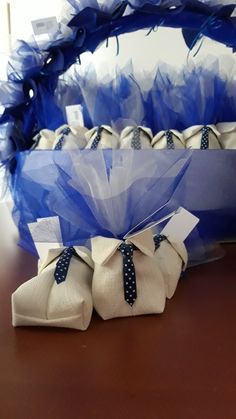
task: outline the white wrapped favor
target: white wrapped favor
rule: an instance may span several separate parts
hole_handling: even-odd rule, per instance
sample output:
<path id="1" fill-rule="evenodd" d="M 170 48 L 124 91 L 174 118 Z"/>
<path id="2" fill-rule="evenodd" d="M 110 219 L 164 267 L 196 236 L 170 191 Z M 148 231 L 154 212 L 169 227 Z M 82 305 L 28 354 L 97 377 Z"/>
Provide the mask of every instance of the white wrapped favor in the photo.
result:
<path id="1" fill-rule="evenodd" d="M 163 130 L 157 133 L 154 137 L 152 141 L 152 147 L 155 149 L 184 149 L 185 147 L 182 133 L 176 130 L 171 129 L 166 131 Z"/>
<path id="2" fill-rule="evenodd" d="M 67 253 L 63 252 L 64 248 L 53 249 L 49 249 L 46 258 L 40 265 L 38 275 L 20 286 L 12 295 L 12 320 L 13 326 L 48 326 L 74 328 L 80 330 L 87 330 L 91 319 L 93 307 L 92 300 L 91 287 L 93 271 L 93 265 L 88 248 L 75 246 L 73 248 L 67 248 Z M 74 248 L 65 279 L 61 281 L 56 281 L 55 276 L 57 273 L 56 269 L 64 274 L 63 260 L 59 258 L 68 258 L 68 252 Z M 56 264 L 60 262 L 59 266 Z"/>
<path id="3" fill-rule="evenodd" d="M 222 148 L 225 149 L 236 149 L 236 122 L 227 122 L 225 123 L 218 123 L 216 126 L 217 129 L 220 133 L 221 134 L 219 140 Z"/>
<path id="4" fill-rule="evenodd" d="M 221 149 L 220 140 L 220 133 L 217 128 L 213 125 L 196 125 L 188 128 L 183 131 L 183 135 L 186 148 L 199 149 Z"/>
<path id="5" fill-rule="evenodd" d="M 86 132 L 88 131 L 85 127 L 79 126 L 73 126 L 63 125 L 63 126 L 57 129 L 55 133 L 55 140 L 53 145 L 53 149 L 59 150 L 64 149 L 66 150 L 71 149 L 84 149 L 87 143 L 85 136 Z"/>
<path id="6" fill-rule="evenodd" d="M 50 150 L 54 147 L 53 146 L 55 139 L 55 132 L 48 129 L 42 129 L 39 134 L 37 134 L 34 138 L 34 142 L 33 149 L 38 150 Z"/>
<path id="7" fill-rule="evenodd" d="M 119 148 L 119 137 L 117 133 L 109 126 L 105 125 L 102 125 L 98 127 L 95 127 L 87 132 L 85 136 L 86 136 L 87 144 L 86 148 L 95 150 L 98 149 L 115 149 Z"/>
<path id="8" fill-rule="evenodd" d="M 123 149 L 129 148 L 136 149 L 146 149 L 151 148 L 151 144 L 153 136 L 152 133 L 151 129 L 147 128 L 148 127 L 138 126 L 139 127 L 128 126 L 121 132 L 120 141 L 120 148 Z"/>
<path id="9" fill-rule="evenodd" d="M 92 291 L 94 306 L 99 315 L 105 320 L 117 317 L 130 316 L 155 313 L 162 313 L 164 310 L 166 297 L 164 281 L 162 273 L 154 256 L 154 252 L 155 248 L 152 235 L 151 230 L 147 230 L 125 241 L 98 236 L 92 239 L 92 257 L 95 264 L 92 287 Z M 123 248 L 124 244 L 128 248 L 128 252 L 124 254 Z"/>

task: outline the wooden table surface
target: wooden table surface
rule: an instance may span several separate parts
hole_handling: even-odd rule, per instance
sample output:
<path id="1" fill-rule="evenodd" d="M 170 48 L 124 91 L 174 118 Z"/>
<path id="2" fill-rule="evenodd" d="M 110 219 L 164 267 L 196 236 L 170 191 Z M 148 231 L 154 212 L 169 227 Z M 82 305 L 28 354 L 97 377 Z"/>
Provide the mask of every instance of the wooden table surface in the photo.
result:
<path id="1" fill-rule="evenodd" d="M 173 299 L 168 303 L 164 314 L 103 321 L 95 315 L 87 332 L 60 329 L 40 328 L 12 328 L 11 323 L 11 310 L 10 301 L 11 293 L 24 281 L 36 274 L 37 260 L 16 245 L 17 236 L 7 210 L 1 205 L 0 213 L 0 419 L 150 419 L 236 419 L 236 245 L 225 245 L 226 257 L 215 262 L 189 269 L 186 278 L 181 281 Z"/>

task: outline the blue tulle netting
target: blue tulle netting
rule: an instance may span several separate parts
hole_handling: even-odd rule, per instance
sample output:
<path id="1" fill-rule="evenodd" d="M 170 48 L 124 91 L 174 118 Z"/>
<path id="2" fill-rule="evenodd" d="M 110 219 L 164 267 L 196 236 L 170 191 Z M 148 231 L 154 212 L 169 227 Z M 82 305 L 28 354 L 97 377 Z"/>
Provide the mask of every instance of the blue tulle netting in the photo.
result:
<path id="1" fill-rule="evenodd" d="M 148 217 L 148 222 L 156 221 L 175 210 L 181 205 L 200 218 L 200 222 L 186 242 L 191 263 L 199 263 L 209 259 L 209 249 L 213 243 L 225 240 L 234 240 L 236 236 L 235 212 L 236 204 L 235 195 L 231 192 L 236 189 L 235 162 L 235 153 L 230 151 L 210 150 L 205 152 L 188 150 L 162 151 L 145 150 L 141 152 L 133 150 L 75 150 L 71 151 L 39 151 L 18 153 L 17 169 L 13 177 L 12 189 L 15 205 L 13 214 L 20 231 L 21 246 L 34 253 L 35 249 L 28 228 L 28 223 L 34 222 L 39 218 L 59 216 L 61 225 L 63 242 L 65 246 L 88 243 L 91 238 L 97 235 L 108 237 L 121 238 L 138 225 L 138 229 L 144 227 L 146 222 L 142 223 Z"/>
<path id="2" fill-rule="evenodd" d="M 234 51 L 236 47 L 236 18 L 234 14 L 235 4 L 220 4 L 219 2 L 190 0 L 145 0 L 131 0 L 99 2 L 95 0 L 83 1 L 68 0 L 68 9 L 60 23 L 58 32 L 53 34 L 49 42 L 39 46 L 34 38 L 29 43 L 19 40 L 9 59 L 8 72 L 8 82 L 0 85 L 0 139 L 2 152 L 0 158 L 2 162 L 7 162 L 14 152 L 29 149 L 32 144 L 32 138 L 39 130 L 46 127 L 54 129 L 63 124 L 64 120 L 63 110 L 55 104 L 55 91 L 58 85 L 58 77 L 71 67 L 80 57 L 83 52 L 88 51 L 94 52 L 99 44 L 110 37 L 118 37 L 121 33 L 133 32 L 143 28 L 153 29 L 160 26 L 176 28 L 182 28 L 183 36 L 187 46 L 191 49 L 205 36 L 224 44 Z M 149 96 L 147 105 L 151 107 L 155 99 Z M 9 124 L 9 133 L 6 137 L 5 124 Z M 11 151 L 10 156 L 5 150 Z M 164 99 L 161 94 L 160 101 Z M 172 108 L 170 114 L 174 112 Z"/>
<path id="3" fill-rule="evenodd" d="M 80 151 L 30 151 L 35 135 L 43 128 L 55 130 L 66 122 L 65 107 L 78 103 L 82 105 L 84 122 L 87 128 L 103 124 L 111 125 L 119 131 L 128 124 L 149 126 L 154 132 L 169 129 L 182 130 L 193 125 L 202 125 L 236 121 L 235 63 L 230 63 L 231 69 L 221 72 L 218 59 L 197 65 L 191 63 L 180 71 L 161 63 L 149 77 L 150 81 L 148 88 L 144 82 L 146 75 L 138 77 L 130 65 L 117 71 L 114 79 L 98 80 L 93 68 L 85 69 L 83 76 L 79 70 L 62 77 L 81 56 L 86 51 L 94 52 L 105 39 L 141 29 L 153 30 L 161 26 L 182 29 L 183 38 L 190 51 L 196 46 L 200 49 L 203 36 L 224 44 L 235 53 L 236 47 L 236 30 L 235 5 L 210 1 L 184 0 L 140 0 L 108 1 L 101 4 L 95 0 L 85 1 L 69 0 L 67 10 L 59 26 L 59 31 L 51 36 L 50 41 L 40 46 L 34 38 L 29 42 L 19 41 L 11 54 L 8 67 L 8 81 L 0 84 L 0 162 L 9 168 L 11 189 L 15 205 L 13 214 L 21 235 L 21 244 L 31 252 L 35 250 L 27 225 L 43 217 L 59 215 L 64 245 L 83 244 L 95 235 L 120 238 L 161 206 L 168 203 L 158 217 L 182 205 L 202 220 L 187 241 L 191 262 L 196 263 L 209 259 L 208 247 L 215 241 L 236 239 L 235 216 L 236 208 L 235 189 L 235 152 L 219 151 L 193 152 L 191 156 L 185 151 L 148 151 L 134 152 L 130 150 Z"/>

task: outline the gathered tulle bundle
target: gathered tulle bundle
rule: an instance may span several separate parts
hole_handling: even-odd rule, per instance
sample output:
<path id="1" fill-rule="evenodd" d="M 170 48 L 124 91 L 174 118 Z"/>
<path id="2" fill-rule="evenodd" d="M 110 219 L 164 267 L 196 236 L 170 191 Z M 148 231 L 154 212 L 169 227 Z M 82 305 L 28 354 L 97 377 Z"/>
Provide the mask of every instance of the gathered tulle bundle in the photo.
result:
<path id="1" fill-rule="evenodd" d="M 66 246 L 83 244 L 93 237 L 100 235 L 107 237 L 121 238 L 136 226 L 140 229 L 150 222 L 172 209 L 170 200 L 185 172 L 189 163 L 189 152 L 184 151 L 180 154 L 171 156 L 167 154 L 156 156 L 151 152 L 138 153 L 132 150 L 98 150 L 94 152 L 90 150 L 82 151 L 64 151 L 60 152 L 52 151 L 42 151 L 19 153 L 18 158 L 17 171 L 13 177 L 12 190 L 15 206 L 13 215 L 18 225 L 21 236 L 21 244 L 30 251 L 34 251 L 34 246 L 28 230 L 28 224 L 38 219 L 58 215 L 60 219 L 63 242 Z M 163 207 L 163 211 L 156 212 Z"/>
<path id="2" fill-rule="evenodd" d="M 61 79 L 54 94 L 49 94 L 47 88 L 41 88 L 34 100 L 30 115 L 37 114 L 38 128 L 55 130 L 61 125 L 66 123 L 65 107 L 80 103 L 82 107 L 85 126 L 89 128 L 105 124 L 110 125 L 118 132 L 128 126 L 145 126 L 150 128 L 154 134 L 162 130 L 174 129 L 181 131 L 191 126 L 198 125 L 214 125 L 221 122 L 231 122 L 236 121 L 236 84 L 233 77 L 235 66 L 234 60 L 230 60 L 224 72 L 220 71 L 220 62 L 215 58 L 208 66 L 190 64 L 184 68 L 177 70 L 165 64 L 159 64 L 153 73 L 135 74 L 131 64 L 122 69 L 117 68 L 114 79 L 107 74 L 99 77 L 91 64 L 81 72 L 75 67 L 73 72 Z M 24 130 L 29 128 L 28 112 L 25 112 L 23 122 L 18 128 L 14 120 L 1 124 L 0 137 L 0 150 L 2 162 L 12 158 L 16 149 L 22 150 L 30 148 L 33 143 L 31 136 L 28 140 Z M 6 84 L 2 96 L 5 104 L 9 99 Z M 11 132 L 15 132 L 19 139 L 16 144 Z M 16 93 L 21 98 L 19 88 Z M 145 85 L 148 78 L 149 86 Z"/>
<path id="3" fill-rule="evenodd" d="M 218 59 L 209 60 L 209 66 L 191 64 L 181 69 L 177 70 L 170 66 L 162 63 L 152 72 L 135 75 L 131 63 L 124 68 L 116 68 L 115 77 L 111 78 L 108 74 L 98 77 L 95 70 L 90 63 L 89 69 L 85 69 L 82 74 L 74 69 L 73 75 L 68 76 L 67 81 L 68 95 L 61 100 L 60 106 L 64 107 L 74 103 L 81 103 L 83 107 L 85 125 L 89 128 L 104 124 L 110 125 L 118 132 L 128 126 L 147 126 L 155 133 L 162 130 L 175 129 L 180 131 L 194 125 L 214 125 L 220 122 L 229 122 L 236 121 L 236 84 L 233 78 L 235 63 L 233 59 L 228 63 L 224 72 L 220 71 L 220 63 Z M 146 80 L 150 80 L 147 87 Z"/>
<path id="4" fill-rule="evenodd" d="M 41 44 L 34 38 L 28 42 L 19 40 L 9 59 L 8 72 L 8 82 L 1 85 L 0 92 L 0 163 L 6 163 L 11 159 L 15 152 L 29 149 L 32 144 L 32 139 L 42 128 L 55 129 L 65 122 L 64 110 L 59 106 L 60 98 L 55 98 L 55 91 L 58 85 L 58 77 L 75 63 L 85 51 L 94 52 L 99 44 L 110 37 L 117 37 L 121 34 L 136 31 L 143 28 L 153 29 L 160 26 L 176 28 L 182 28 L 185 41 L 190 50 L 205 36 L 213 39 L 226 45 L 234 50 L 236 46 L 236 27 L 234 13 L 235 4 L 221 5 L 212 1 L 206 2 L 194 0 L 123 0 L 113 0 L 101 3 L 94 0 L 78 2 L 73 0 L 69 0 L 67 13 L 64 13 L 56 33 L 52 34 L 48 42 Z M 130 108 L 134 99 L 140 99 L 140 94 L 137 89 L 134 95 L 134 84 L 127 80 L 122 80 L 122 84 L 117 86 L 116 91 L 125 95 L 126 106 Z M 90 107 L 84 108 L 85 120 L 94 125 L 92 118 L 100 118 L 97 109 L 93 113 Z M 120 110 L 119 103 L 113 106 L 112 113 L 115 121 L 125 109 Z M 96 100 L 97 105 L 104 96 L 106 101 L 110 99 L 98 89 Z M 135 121 L 140 120 L 143 110 L 139 108 L 141 113 L 131 115 L 127 117 Z M 131 100 L 125 94 L 122 86 L 131 90 Z M 155 96 L 145 100 L 148 105 L 156 103 Z M 144 118 L 151 114 L 152 108 L 145 110 Z M 160 95 L 160 103 L 166 104 L 165 96 Z M 232 107 L 231 100 L 227 98 L 227 104 Z M 6 136 L 5 124 L 9 125 Z M 14 171 L 14 164 L 9 168 Z M 173 109 L 170 116 L 174 118 Z M 146 124 L 152 127 L 152 122 Z"/>
<path id="5" fill-rule="evenodd" d="M 34 253 L 35 249 L 28 227 L 28 223 L 34 222 L 39 218 L 59 216 L 61 227 L 63 244 L 67 246 L 74 245 L 83 245 L 96 235 L 121 238 L 136 226 L 138 231 L 150 222 L 158 219 L 182 206 L 200 218 L 200 223 L 187 240 L 190 263 L 200 263 L 216 256 L 208 253 L 212 244 L 225 240 L 235 240 L 236 236 L 235 218 L 236 204 L 235 197 L 231 190 L 236 190 L 235 163 L 235 153 L 228 151 L 212 150 L 207 153 L 178 150 L 174 153 L 168 150 L 159 151 L 147 150 L 138 151 L 132 150 L 72 150 L 74 151 L 36 151 L 19 153 L 16 172 L 12 178 L 12 193 L 15 205 L 13 215 L 20 231 L 20 245 Z M 224 186 L 219 189 L 219 184 Z"/>

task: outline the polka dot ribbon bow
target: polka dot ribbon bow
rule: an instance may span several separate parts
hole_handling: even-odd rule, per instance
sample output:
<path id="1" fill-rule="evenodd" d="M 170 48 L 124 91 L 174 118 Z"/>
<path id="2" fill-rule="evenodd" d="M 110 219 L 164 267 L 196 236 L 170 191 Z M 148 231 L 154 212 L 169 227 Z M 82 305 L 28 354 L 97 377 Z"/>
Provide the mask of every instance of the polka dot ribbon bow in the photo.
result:
<path id="1" fill-rule="evenodd" d="M 61 135 L 55 147 L 55 150 L 62 150 L 62 147 L 65 140 L 65 137 L 67 134 L 68 136 L 71 131 L 69 127 L 62 129 Z"/>
<path id="2" fill-rule="evenodd" d="M 100 126 L 97 131 L 97 134 L 95 138 L 92 143 L 91 148 L 92 150 L 96 150 L 100 141 L 101 141 L 101 135 L 104 128 Z"/>
<path id="3" fill-rule="evenodd" d="M 208 149 L 209 147 L 209 134 L 210 128 L 206 126 L 205 125 L 202 129 L 202 130 L 201 147 L 199 147 L 203 150 Z"/>
<path id="4" fill-rule="evenodd" d="M 173 138 L 173 135 L 171 131 L 169 130 L 168 129 L 165 133 L 165 134 L 167 141 L 167 149 L 175 149 Z"/>
<path id="5" fill-rule="evenodd" d="M 161 235 L 157 235 L 153 237 L 154 242 L 155 246 L 155 250 L 157 250 L 159 248 L 162 241 L 167 240 L 167 237 L 163 235 L 159 234 Z"/>
<path id="6" fill-rule="evenodd" d="M 122 243 L 119 247 L 118 249 L 121 253 L 123 258 L 123 270 L 124 292 L 124 297 L 126 302 L 132 307 L 135 302 L 137 298 L 136 277 L 135 271 L 135 267 L 133 261 L 133 252 L 134 248 L 132 244 L 130 244 Z"/>
<path id="7" fill-rule="evenodd" d="M 72 256 L 77 256 L 75 249 L 72 247 L 67 247 L 62 253 L 57 263 L 56 264 L 55 272 L 54 273 L 54 277 L 57 283 L 58 284 L 59 284 L 65 281 L 66 279 L 70 263 Z"/>
<path id="8" fill-rule="evenodd" d="M 135 128 L 133 131 L 133 137 L 131 141 L 131 145 L 132 149 L 136 150 L 140 150 L 141 148 L 140 130 L 139 128 Z"/>

